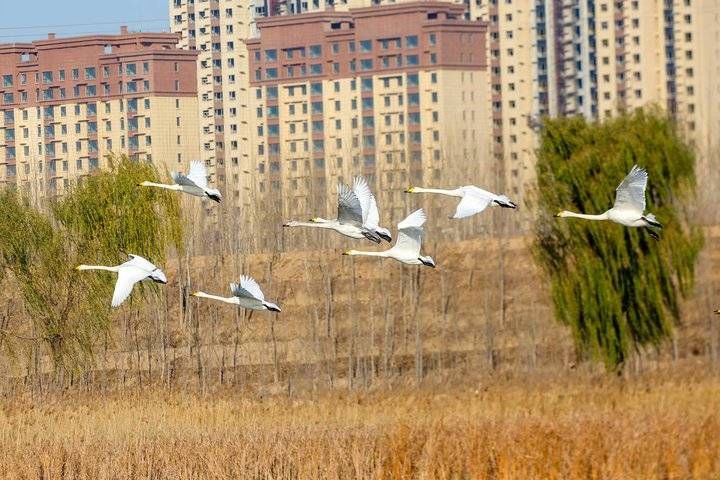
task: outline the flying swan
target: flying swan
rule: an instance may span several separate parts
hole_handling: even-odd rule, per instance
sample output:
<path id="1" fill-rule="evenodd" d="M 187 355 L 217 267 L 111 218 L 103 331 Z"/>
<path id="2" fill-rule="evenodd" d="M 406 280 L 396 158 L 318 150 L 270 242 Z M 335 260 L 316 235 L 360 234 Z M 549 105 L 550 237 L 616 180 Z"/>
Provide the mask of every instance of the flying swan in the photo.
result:
<path id="1" fill-rule="evenodd" d="M 129 260 L 120 265 L 110 267 L 106 266 L 86 265 L 78 265 L 75 270 L 103 270 L 117 273 L 118 277 L 116 282 L 111 304 L 112 307 L 118 307 L 129 296 L 133 289 L 135 283 L 144 280 L 149 279 L 157 283 L 167 284 L 167 280 L 165 274 L 156 266 L 144 258 L 137 255 L 129 254 Z"/>
<path id="2" fill-rule="evenodd" d="M 366 238 L 376 243 L 381 243 L 381 237 L 374 231 L 364 226 L 363 217 L 363 212 L 360 201 L 355 193 L 347 186 L 343 184 L 338 184 L 338 215 L 336 220 L 330 220 L 317 217 L 310 220 L 310 222 L 291 221 L 284 224 L 283 227 L 296 227 L 300 226 L 318 228 L 330 229 L 348 237 L 356 239 Z"/>
<path id="3" fill-rule="evenodd" d="M 615 201 L 612 208 L 601 214 L 597 215 L 585 214 L 562 211 L 554 216 L 559 217 L 572 217 L 590 220 L 609 220 L 630 227 L 645 227 L 653 238 L 659 239 L 659 235 L 649 227 L 663 228 L 652 213 L 644 214 L 646 206 L 645 194 L 648 178 L 648 174 L 646 170 L 635 165 L 617 188 Z"/>
<path id="4" fill-rule="evenodd" d="M 192 296 L 211 299 L 231 304 L 234 304 L 246 309 L 257 310 L 268 310 L 277 312 L 281 312 L 280 307 L 273 303 L 265 301 L 264 295 L 256 281 L 252 278 L 242 274 L 239 285 L 235 283 L 230 283 L 230 290 L 233 295 L 232 297 L 225 297 L 213 295 L 200 291 L 195 292 L 191 294 Z"/>
<path id="5" fill-rule="evenodd" d="M 377 257 L 392 258 L 406 264 L 415 265 L 423 265 L 432 267 L 436 266 L 435 261 L 429 256 L 424 256 L 420 255 L 423 226 L 426 220 L 426 215 L 422 209 L 418 209 L 398 224 L 398 237 L 395 245 L 388 250 L 376 252 L 350 250 L 343 253 L 343 255 L 375 256 Z"/>
<path id="6" fill-rule="evenodd" d="M 171 172 L 171 177 L 175 183 L 171 185 L 144 181 L 137 185 L 142 186 L 162 188 L 175 191 L 180 191 L 191 195 L 210 199 L 218 203 L 222 201 L 222 196 L 219 190 L 208 187 L 206 165 L 200 161 L 191 161 L 190 168 L 188 175 L 184 175 L 175 171 Z"/>
<path id="7" fill-rule="evenodd" d="M 363 221 L 363 226 L 374 232 L 384 240 L 388 242 L 392 241 L 391 233 L 388 229 L 379 226 L 379 212 L 374 194 L 373 195 L 365 178 L 361 176 L 358 176 L 353 179 L 353 191 L 358 198 L 361 206 Z"/>
<path id="8" fill-rule="evenodd" d="M 498 195 L 475 186 L 463 186 L 453 190 L 429 188 L 425 188 L 410 186 L 404 191 L 407 193 L 434 193 L 463 198 L 458 204 L 455 214 L 448 218 L 459 219 L 469 217 L 481 212 L 489 206 L 497 206 L 514 209 L 518 206 L 505 195 Z"/>

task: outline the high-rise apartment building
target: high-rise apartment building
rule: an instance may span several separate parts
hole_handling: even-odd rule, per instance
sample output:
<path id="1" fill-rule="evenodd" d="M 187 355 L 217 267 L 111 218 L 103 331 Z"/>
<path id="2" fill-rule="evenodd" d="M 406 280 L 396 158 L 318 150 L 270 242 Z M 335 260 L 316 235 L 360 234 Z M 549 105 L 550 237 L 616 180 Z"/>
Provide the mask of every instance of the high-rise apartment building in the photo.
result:
<path id="1" fill-rule="evenodd" d="M 720 149 L 715 131 L 720 130 L 720 0 L 446 0 L 450 4 L 463 5 L 465 19 L 486 21 L 488 31 L 485 45 L 489 74 L 488 83 L 478 85 L 478 93 L 489 101 L 488 116 L 492 159 L 482 159 L 482 164 L 496 173 L 487 186 L 501 190 L 521 200 L 534 181 L 534 161 L 542 120 L 546 116 L 582 115 L 591 120 L 602 120 L 622 111 L 655 104 L 673 114 L 695 143 L 704 162 Z M 205 79 L 208 98 L 212 98 L 216 113 L 208 117 L 207 130 L 228 149 L 228 139 L 232 137 L 238 153 L 230 156 L 229 166 L 236 165 L 227 188 L 236 188 L 236 196 L 260 187 L 251 180 L 261 162 L 252 161 L 257 146 L 251 136 L 258 131 L 246 128 L 254 122 L 254 73 L 237 87 L 241 75 L 250 68 L 248 54 L 239 40 L 258 36 L 262 18 L 326 11 L 334 15 L 373 5 L 375 10 L 407 2 L 376 0 L 170 0 L 175 29 L 212 61 Z M 234 67 L 221 57 L 228 41 L 236 50 Z M 221 109 L 233 90 L 240 104 Z M 234 27 L 226 26 L 228 9 L 233 10 Z M 258 139 L 267 148 L 269 141 L 265 131 Z M 236 87 L 226 92 L 229 79 L 234 79 Z M 213 141 L 203 143 L 213 153 Z M 228 130 L 250 133 L 228 135 Z M 525 218 L 519 213 L 513 220 Z M 201 20 L 198 11 L 206 12 Z"/>
<path id="2" fill-rule="evenodd" d="M 160 170 L 181 169 L 199 154 L 197 103 L 195 80 L 196 54 L 176 48 L 178 36 L 166 33 L 129 33 L 123 28 L 120 35 L 100 35 L 57 39 L 51 33 L 46 40 L 0 45 L 0 182 L 20 187 L 34 198 L 61 195 L 75 179 L 103 167 L 108 153 L 125 153 L 133 157 L 155 163 Z"/>
<path id="3" fill-rule="evenodd" d="M 720 127 L 720 0 L 537 0 L 530 2 L 511 0 L 491 0 L 467 2 L 469 17 L 488 21 L 490 34 L 489 47 L 492 76 L 493 121 L 496 155 L 503 158 L 507 191 L 520 196 L 533 180 L 534 151 L 537 145 L 537 131 L 543 116 L 581 115 L 591 120 L 601 120 L 637 107 L 657 105 L 673 115 L 697 147 L 701 162 L 707 162 L 720 145 L 710 132 Z"/>
<path id="4" fill-rule="evenodd" d="M 466 168 L 463 178 L 476 178 L 490 160 L 488 78 L 485 55 L 485 24 L 463 19 L 464 7 L 442 2 L 414 2 L 387 6 L 272 17 L 256 21 L 261 35 L 248 41 L 254 128 L 252 133 L 258 170 L 258 197 L 284 199 L 283 216 L 310 215 L 319 208 L 333 208 L 335 180 L 350 182 L 352 175 L 363 173 L 375 187 L 380 205 L 391 218 L 401 218 L 405 211 L 404 189 L 410 184 L 446 184 L 458 168 Z"/>
<path id="5" fill-rule="evenodd" d="M 495 184 L 487 186 L 507 193 L 519 202 L 534 179 L 534 158 L 537 141 L 536 129 L 541 115 L 547 114 L 544 104 L 547 96 L 547 72 L 549 61 L 549 52 L 543 26 L 544 13 L 534 2 L 504 1 L 474 1 L 466 2 L 468 18 L 487 22 L 489 31 L 488 50 L 491 74 L 489 85 L 491 92 L 493 166 L 495 171 Z M 510 219 L 516 229 L 523 228 L 523 223 L 529 219 L 522 211 Z"/>
<path id="6" fill-rule="evenodd" d="M 224 194 L 224 204 L 235 209 L 252 207 L 250 194 L 255 181 L 254 161 L 249 133 L 253 127 L 250 106 L 247 50 L 244 40 L 255 35 L 254 20 L 256 14 L 263 15 L 264 7 L 249 0 L 169 0 L 171 30 L 180 35 L 180 47 L 197 52 L 197 86 L 199 102 L 198 111 L 200 134 L 200 156 L 207 163 L 210 179 Z"/>
<path id="7" fill-rule="evenodd" d="M 338 177 L 348 182 L 353 173 L 366 173 L 388 197 L 397 200 L 409 181 L 431 180 L 445 160 L 465 155 L 484 167 L 490 151 L 489 103 L 484 23 L 464 19 L 465 6 L 443 2 L 416 2 L 370 7 L 374 3 L 364 0 L 339 1 L 334 7 L 298 2 L 252 2 L 236 0 L 170 0 L 171 28 L 182 35 L 181 46 L 199 51 L 198 84 L 200 98 L 201 152 L 218 184 L 233 204 L 246 209 L 256 208 L 253 198 L 281 190 L 286 201 L 283 214 L 307 214 L 317 202 L 326 203 Z M 291 13 L 313 11 L 299 16 Z"/>

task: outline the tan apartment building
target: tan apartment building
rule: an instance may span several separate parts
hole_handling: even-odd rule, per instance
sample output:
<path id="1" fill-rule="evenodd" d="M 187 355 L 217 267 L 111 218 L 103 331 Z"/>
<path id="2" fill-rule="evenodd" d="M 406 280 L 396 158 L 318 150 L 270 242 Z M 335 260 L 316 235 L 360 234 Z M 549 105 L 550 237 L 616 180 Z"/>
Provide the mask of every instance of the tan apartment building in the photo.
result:
<path id="1" fill-rule="evenodd" d="M 718 142 L 712 133 L 720 128 L 720 89 L 718 0 L 602 0 L 598 1 L 538 0 L 527 2 L 499 0 L 447 0 L 465 7 L 464 18 L 487 22 L 489 36 L 485 44 L 490 80 L 480 87 L 490 103 L 487 116 L 491 126 L 492 167 L 496 173 L 489 187 L 505 191 L 520 201 L 534 182 L 534 157 L 543 116 L 578 115 L 601 120 L 623 110 L 653 104 L 666 108 L 684 125 L 706 163 L 718 149 Z M 359 7 L 402 5 L 404 1 L 342 0 L 330 3 L 322 0 L 255 0 L 251 2 L 231 0 L 171 0 L 171 10 L 177 14 L 177 31 L 187 31 L 186 11 L 202 8 L 223 18 L 229 5 L 241 15 L 232 34 L 222 28 L 213 30 L 214 45 L 222 52 L 224 44 L 231 40 L 237 52 L 236 61 L 247 62 L 247 51 L 238 49 L 239 31 L 246 32 L 249 37 L 258 36 L 257 26 L 259 18 L 320 11 L 346 12 Z M 231 175 L 249 179 L 253 175 L 249 152 L 256 147 L 247 135 L 232 135 L 240 151 L 238 169 Z M 236 106 L 231 114 L 243 117 L 242 122 L 252 122 L 253 109 Z M 529 219 L 520 214 L 513 216 L 518 228 L 527 227 Z M 254 101 L 250 86 L 244 86 L 248 95 L 242 97 L 245 106 Z M 236 183 L 249 192 L 252 182 Z M 215 81 L 234 74 L 213 76 Z M 208 123 L 209 130 L 218 126 Z"/>
<path id="2" fill-rule="evenodd" d="M 197 74 L 198 116 L 200 141 L 200 156 L 207 163 L 210 180 L 224 193 L 224 204 L 235 212 L 252 207 L 251 190 L 255 179 L 250 132 L 254 126 L 250 107 L 247 49 L 244 40 L 256 34 L 254 19 L 256 12 L 255 2 L 246 0 L 169 0 L 171 30 L 180 36 L 179 47 L 197 52 Z"/>
<path id="3" fill-rule="evenodd" d="M 494 183 L 486 186 L 505 192 L 521 204 L 524 194 L 531 186 L 534 180 L 534 161 L 538 138 L 536 133 L 541 115 L 547 115 L 548 63 L 548 48 L 545 40 L 544 13 L 534 2 L 518 2 L 469 0 L 465 2 L 467 18 L 488 22 L 488 54 L 490 66 L 490 87 L 493 156 L 495 173 Z M 528 228 L 531 218 L 525 209 L 508 219 L 515 230 Z"/>
<path id="4" fill-rule="evenodd" d="M 252 132 L 257 164 L 257 197 L 283 201 L 283 217 L 317 215 L 318 211 L 332 212 L 336 205 L 335 188 L 336 181 L 350 182 L 353 175 L 364 174 L 375 189 L 384 218 L 400 219 L 406 212 L 407 198 L 403 192 L 408 184 L 449 186 L 455 182 L 478 183 L 492 179 L 488 86 L 484 23 L 463 19 L 464 7 L 444 2 L 415 2 L 384 6 L 271 17 L 256 20 L 260 36 L 248 41 L 254 128 Z"/>
<path id="5" fill-rule="evenodd" d="M 105 154 L 125 153 L 135 158 L 152 162 L 161 170 L 184 169 L 192 159 L 198 158 L 199 149 L 195 68 L 196 54 L 176 48 L 178 36 L 166 33 L 128 33 L 124 27 L 119 35 L 100 35 L 57 39 L 51 33 L 46 40 L 0 45 L 0 182 L 6 185 L 18 185 L 35 199 L 62 195 L 74 180 L 106 165 Z"/>

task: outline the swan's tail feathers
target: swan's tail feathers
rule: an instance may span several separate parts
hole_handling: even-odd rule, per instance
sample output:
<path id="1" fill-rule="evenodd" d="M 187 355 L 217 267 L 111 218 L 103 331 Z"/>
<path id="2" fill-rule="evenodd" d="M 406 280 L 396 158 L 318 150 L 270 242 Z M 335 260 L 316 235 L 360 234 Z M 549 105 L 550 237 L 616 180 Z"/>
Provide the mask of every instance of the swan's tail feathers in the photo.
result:
<path id="1" fill-rule="evenodd" d="M 662 225 L 656 218 L 653 214 L 648 214 L 643 217 L 642 217 L 650 226 L 662 229 L 663 227 Z"/>
<path id="2" fill-rule="evenodd" d="M 498 195 L 494 200 L 495 203 L 499 206 L 503 208 L 509 208 L 516 209 L 517 205 L 508 198 L 507 196 L 503 195 Z"/>
<path id="3" fill-rule="evenodd" d="M 375 232 L 367 229 L 362 229 L 362 234 L 369 240 L 379 244 L 382 240 L 380 236 Z"/>

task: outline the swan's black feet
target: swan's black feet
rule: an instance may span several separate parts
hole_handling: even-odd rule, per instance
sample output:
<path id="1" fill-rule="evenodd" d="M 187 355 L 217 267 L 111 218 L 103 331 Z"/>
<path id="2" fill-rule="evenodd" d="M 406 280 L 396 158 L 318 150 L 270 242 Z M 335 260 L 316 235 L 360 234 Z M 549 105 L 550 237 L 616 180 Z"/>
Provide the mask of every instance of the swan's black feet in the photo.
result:
<path id="1" fill-rule="evenodd" d="M 650 236 L 656 240 L 660 240 L 660 237 L 658 233 L 649 228 L 644 229 L 647 231 Z"/>

